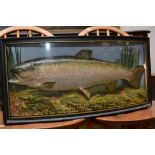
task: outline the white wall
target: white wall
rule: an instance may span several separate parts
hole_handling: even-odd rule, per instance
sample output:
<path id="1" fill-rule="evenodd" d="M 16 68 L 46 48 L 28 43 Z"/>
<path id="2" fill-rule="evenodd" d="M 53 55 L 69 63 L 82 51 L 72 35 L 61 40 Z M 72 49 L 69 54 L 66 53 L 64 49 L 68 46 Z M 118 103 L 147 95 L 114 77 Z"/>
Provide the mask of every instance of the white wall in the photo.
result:
<path id="1" fill-rule="evenodd" d="M 151 59 L 151 69 L 152 75 L 155 75 L 155 26 L 121 26 L 121 29 L 125 31 L 129 31 L 132 30 L 130 31 L 135 30 L 148 30 L 152 32 L 149 34 L 150 40 L 150 45 Z"/>

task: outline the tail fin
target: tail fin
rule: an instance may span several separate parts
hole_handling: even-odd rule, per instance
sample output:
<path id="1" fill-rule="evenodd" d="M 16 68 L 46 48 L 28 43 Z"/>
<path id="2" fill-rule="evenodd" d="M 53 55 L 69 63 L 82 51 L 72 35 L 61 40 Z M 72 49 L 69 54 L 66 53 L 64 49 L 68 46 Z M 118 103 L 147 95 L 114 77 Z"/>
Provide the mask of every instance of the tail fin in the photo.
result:
<path id="1" fill-rule="evenodd" d="M 135 88 L 139 88 L 140 86 L 141 79 L 144 72 L 144 66 L 139 66 L 141 65 L 137 66 L 136 67 L 132 69 L 133 75 L 129 82 L 130 82 L 130 85 Z"/>

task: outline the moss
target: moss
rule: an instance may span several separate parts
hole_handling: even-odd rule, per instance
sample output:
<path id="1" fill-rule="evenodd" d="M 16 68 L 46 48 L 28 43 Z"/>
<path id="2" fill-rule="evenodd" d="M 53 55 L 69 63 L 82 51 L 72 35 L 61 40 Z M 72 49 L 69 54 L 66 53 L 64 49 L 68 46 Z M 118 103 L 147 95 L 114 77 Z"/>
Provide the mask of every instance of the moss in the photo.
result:
<path id="1" fill-rule="evenodd" d="M 147 91 L 146 90 L 141 88 L 142 89 L 135 89 L 137 90 L 131 89 L 125 89 L 125 91 L 129 97 L 135 98 L 133 97 L 137 98 L 135 97 L 145 99 L 147 98 Z"/>
<path id="2" fill-rule="evenodd" d="M 145 89 L 129 89 L 129 88 L 116 92 L 118 93 L 112 94 L 100 94 L 93 96 L 92 96 L 90 100 L 86 99 L 85 96 L 77 92 L 63 93 L 60 95 L 56 96 L 48 92 L 47 93 L 43 93 L 36 90 L 31 90 L 29 89 L 17 92 L 12 92 L 10 95 L 11 116 L 20 116 L 41 115 L 46 115 L 65 114 L 78 113 L 83 112 L 87 112 L 101 110 L 111 110 L 130 107 L 130 106 L 135 105 L 141 104 L 147 100 L 147 93 Z"/>
<path id="3" fill-rule="evenodd" d="M 95 110 L 109 110 L 121 108 L 129 107 L 129 106 L 138 104 L 146 101 L 147 97 L 147 94 L 145 90 L 143 89 L 136 89 L 138 90 L 130 89 L 125 89 L 124 91 L 124 95 L 120 94 L 122 93 L 120 92 L 117 94 L 110 94 L 103 96 L 98 96 L 98 95 L 91 98 L 90 103 L 90 107 Z"/>
<path id="4" fill-rule="evenodd" d="M 63 105 L 67 107 L 73 112 L 87 111 L 88 107 L 88 100 L 83 96 L 77 93 L 72 93 L 68 94 L 64 94 L 61 98 L 60 96 L 60 101 L 62 104 Z"/>

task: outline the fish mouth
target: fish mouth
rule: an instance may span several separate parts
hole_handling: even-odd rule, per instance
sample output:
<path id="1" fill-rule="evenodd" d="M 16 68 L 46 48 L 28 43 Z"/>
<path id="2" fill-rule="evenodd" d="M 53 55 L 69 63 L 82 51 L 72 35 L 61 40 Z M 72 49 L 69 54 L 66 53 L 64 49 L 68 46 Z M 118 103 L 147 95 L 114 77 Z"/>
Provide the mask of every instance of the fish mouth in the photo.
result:
<path id="1" fill-rule="evenodd" d="M 10 78 L 9 83 L 15 84 L 19 84 L 21 82 L 17 79 L 11 79 Z"/>

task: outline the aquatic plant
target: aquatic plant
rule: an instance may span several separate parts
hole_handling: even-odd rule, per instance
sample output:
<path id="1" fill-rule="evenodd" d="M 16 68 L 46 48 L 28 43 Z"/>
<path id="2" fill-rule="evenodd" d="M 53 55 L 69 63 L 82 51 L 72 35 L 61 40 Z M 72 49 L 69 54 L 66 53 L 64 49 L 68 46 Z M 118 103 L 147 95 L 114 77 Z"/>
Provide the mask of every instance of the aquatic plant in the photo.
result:
<path id="1" fill-rule="evenodd" d="M 94 96 L 91 97 L 90 100 L 86 99 L 83 95 L 77 92 L 64 93 L 59 96 L 56 96 L 44 93 L 40 93 L 40 91 L 33 89 L 28 89 L 10 93 L 10 99 L 11 115 L 14 116 L 33 116 L 38 115 L 36 116 L 45 115 L 50 115 L 78 113 L 96 111 L 103 110 L 101 111 L 111 110 L 130 107 L 134 105 L 137 105 L 143 103 L 147 100 L 147 92 L 144 88 L 138 89 L 127 88 L 117 92 L 116 94 L 98 94 Z"/>
<path id="2" fill-rule="evenodd" d="M 60 101 L 63 105 L 67 107 L 73 112 L 87 111 L 88 107 L 88 101 L 84 96 L 79 94 L 80 93 L 72 93 L 68 94 L 64 94 L 61 98 L 60 96 Z"/>
<path id="3" fill-rule="evenodd" d="M 8 65 L 7 63 L 8 67 L 8 70 L 12 69 L 12 68 L 15 64 L 15 62 L 12 49 L 10 48 L 12 47 L 7 47 L 8 54 L 7 58 L 9 59 L 7 59 Z M 10 71 L 8 72 L 9 76 L 8 74 L 9 78 L 12 78 L 12 75 Z"/>
<path id="4" fill-rule="evenodd" d="M 8 53 L 7 51 L 7 58 L 8 62 L 7 60 L 8 69 L 9 73 L 8 71 L 8 77 L 9 79 L 13 78 L 13 76 L 10 70 L 16 65 L 20 64 L 22 62 L 21 49 L 21 48 L 14 47 L 14 52 L 13 50 L 9 45 L 7 48 Z M 21 88 L 15 85 L 11 85 L 13 84 L 9 85 L 10 89 L 21 90 Z"/>
<path id="5" fill-rule="evenodd" d="M 21 63 L 22 61 L 21 52 L 21 48 L 19 48 L 15 47 L 15 56 L 16 64 L 14 65 L 17 65 Z"/>
<path id="6" fill-rule="evenodd" d="M 7 55 L 8 53 L 7 58 L 8 62 L 7 60 L 8 64 L 9 76 L 9 78 L 12 78 L 12 73 L 11 75 L 10 69 L 11 69 L 16 65 L 20 64 L 22 60 L 21 53 L 21 48 L 14 47 L 14 53 L 13 50 L 11 47 L 7 47 L 7 51 L 8 51 Z M 15 51 L 15 56 L 14 54 Z"/>
<path id="7" fill-rule="evenodd" d="M 122 47 L 121 58 L 120 62 L 121 64 L 122 65 L 128 68 L 131 68 L 137 66 L 139 64 L 140 50 L 140 48 L 137 52 L 136 48 L 135 48 L 132 46 L 127 45 L 123 45 Z"/>

